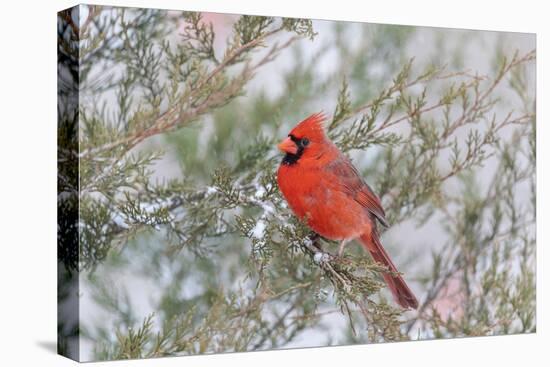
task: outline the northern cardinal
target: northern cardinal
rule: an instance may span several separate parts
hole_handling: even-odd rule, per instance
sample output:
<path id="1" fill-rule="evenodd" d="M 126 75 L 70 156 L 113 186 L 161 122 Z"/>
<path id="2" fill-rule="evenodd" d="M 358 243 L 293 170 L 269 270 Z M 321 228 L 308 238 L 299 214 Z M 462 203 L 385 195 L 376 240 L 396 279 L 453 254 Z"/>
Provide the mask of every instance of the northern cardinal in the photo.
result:
<path id="1" fill-rule="evenodd" d="M 386 267 L 392 272 L 382 274 L 396 302 L 405 309 L 418 307 L 418 301 L 397 270 L 389 256 L 381 244 L 377 227 L 377 221 L 388 228 L 384 210 L 379 199 L 368 185 L 363 181 L 350 161 L 325 134 L 323 124 L 325 117 L 321 112 L 310 116 L 296 125 L 278 147 L 285 154 L 277 173 L 278 186 L 295 215 L 306 222 L 309 227 L 318 234 L 328 239 L 340 241 L 339 256 L 343 253 L 346 243 L 357 238 L 374 259 Z"/>

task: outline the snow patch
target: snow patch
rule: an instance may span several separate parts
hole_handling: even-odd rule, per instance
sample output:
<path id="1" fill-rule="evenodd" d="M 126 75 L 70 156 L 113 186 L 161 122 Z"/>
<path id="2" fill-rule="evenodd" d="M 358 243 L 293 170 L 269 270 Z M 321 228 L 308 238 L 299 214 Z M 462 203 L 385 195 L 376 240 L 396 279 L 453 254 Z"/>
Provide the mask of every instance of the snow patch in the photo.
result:
<path id="1" fill-rule="evenodd" d="M 126 221 L 123 217 L 123 216 L 117 213 L 116 213 L 112 215 L 112 221 L 118 226 L 122 228 L 128 229 L 129 227 Z"/>
<path id="2" fill-rule="evenodd" d="M 68 200 L 73 196 L 75 196 L 75 192 L 63 191 L 59 193 L 57 197 L 58 199 L 58 201 L 63 201 Z"/>
<path id="3" fill-rule="evenodd" d="M 266 224 L 264 220 L 262 219 L 260 219 L 251 231 L 251 236 L 254 238 L 259 239 L 263 238 L 263 235 L 266 228 Z"/>
<path id="4" fill-rule="evenodd" d="M 254 195 L 255 198 L 257 199 L 261 199 L 265 193 L 266 191 L 263 186 L 259 186 L 257 189 L 257 190 Z"/>
<path id="5" fill-rule="evenodd" d="M 217 193 L 217 188 L 212 186 L 208 186 L 205 193 L 206 197 L 210 196 L 216 193 Z"/>
<path id="6" fill-rule="evenodd" d="M 313 259 L 316 264 L 318 264 L 325 263 L 329 261 L 330 257 L 327 253 L 322 252 L 318 252 L 314 255 Z"/>

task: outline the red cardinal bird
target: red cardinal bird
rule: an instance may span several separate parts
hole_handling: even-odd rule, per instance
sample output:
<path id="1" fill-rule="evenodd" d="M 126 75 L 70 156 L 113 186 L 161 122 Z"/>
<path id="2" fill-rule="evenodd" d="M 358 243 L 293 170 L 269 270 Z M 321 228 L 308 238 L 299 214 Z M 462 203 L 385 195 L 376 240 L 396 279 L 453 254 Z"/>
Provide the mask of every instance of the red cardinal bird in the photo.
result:
<path id="1" fill-rule="evenodd" d="M 277 147 L 286 154 L 278 170 L 277 177 L 279 188 L 295 215 L 306 222 L 310 228 L 323 237 L 340 241 L 339 253 L 340 257 L 347 242 L 358 239 L 370 253 L 374 260 L 388 267 L 392 274 L 386 272 L 383 276 L 397 303 L 404 308 L 418 308 L 418 301 L 397 270 L 389 256 L 381 244 L 377 227 L 377 221 L 387 228 L 384 210 L 379 199 L 362 179 L 348 158 L 326 136 L 323 127 L 325 116 L 321 113 L 316 113 L 300 122 Z"/>

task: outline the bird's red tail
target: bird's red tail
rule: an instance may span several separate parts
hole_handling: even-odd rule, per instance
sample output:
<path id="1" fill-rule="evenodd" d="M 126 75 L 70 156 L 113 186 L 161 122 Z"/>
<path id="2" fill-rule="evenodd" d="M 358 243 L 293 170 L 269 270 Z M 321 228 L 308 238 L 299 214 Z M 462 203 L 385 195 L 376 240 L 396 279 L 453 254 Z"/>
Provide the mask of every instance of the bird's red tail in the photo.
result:
<path id="1" fill-rule="evenodd" d="M 395 266 L 387 253 L 381 243 L 378 235 L 374 229 L 371 233 L 365 234 L 360 237 L 360 240 L 364 247 L 368 250 L 375 261 L 387 267 L 394 274 L 386 273 L 383 274 L 384 279 L 388 287 L 392 293 L 395 300 L 401 307 L 417 309 L 418 307 L 418 301 L 402 277 L 398 274 Z"/>

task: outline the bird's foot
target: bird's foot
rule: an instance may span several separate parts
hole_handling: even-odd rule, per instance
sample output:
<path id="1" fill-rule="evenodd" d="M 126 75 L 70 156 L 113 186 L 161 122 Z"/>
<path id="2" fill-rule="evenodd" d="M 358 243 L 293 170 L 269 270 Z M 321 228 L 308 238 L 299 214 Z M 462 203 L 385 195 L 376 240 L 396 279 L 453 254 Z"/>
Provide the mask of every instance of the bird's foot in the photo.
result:
<path id="1" fill-rule="evenodd" d="M 341 241 L 340 244 L 338 252 L 338 257 L 342 257 L 344 252 L 344 251 L 346 244 L 350 241 L 345 239 Z"/>

